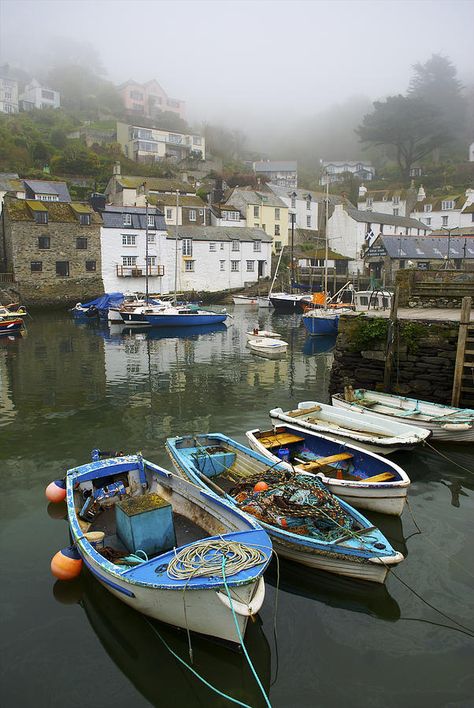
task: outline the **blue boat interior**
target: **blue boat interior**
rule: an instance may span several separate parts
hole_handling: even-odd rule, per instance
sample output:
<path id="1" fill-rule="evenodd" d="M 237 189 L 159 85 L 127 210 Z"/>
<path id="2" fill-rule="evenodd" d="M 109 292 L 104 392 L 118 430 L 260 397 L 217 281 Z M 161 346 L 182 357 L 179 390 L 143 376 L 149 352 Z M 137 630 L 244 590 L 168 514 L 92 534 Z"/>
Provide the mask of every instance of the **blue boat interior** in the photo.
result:
<path id="1" fill-rule="evenodd" d="M 199 541 L 220 540 L 238 541 L 246 545 L 261 549 L 265 554 L 264 562 L 228 576 L 229 586 L 237 585 L 259 576 L 271 558 L 271 546 L 267 534 L 254 524 L 241 523 L 242 530 L 212 534 L 204 526 L 209 515 L 202 507 L 191 509 L 190 514 L 180 513 L 174 508 L 173 500 L 178 495 L 174 489 L 166 498 L 160 494 L 171 474 L 163 470 L 163 479 L 157 478 L 157 473 L 162 469 L 136 456 L 98 460 L 96 454 L 94 462 L 71 471 L 72 493 L 68 499 L 69 509 L 73 504 L 75 513 L 71 524 L 78 535 L 84 537 L 91 545 L 91 554 L 106 566 L 130 581 L 142 584 L 174 588 L 180 587 L 199 588 L 215 586 L 222 587 L 222 577 L 199 577 L 182 580 L 170 578 L 167 573 L 168 564 L 182 548 Z M 194 506 L 188 499 L 188 504 L 181 503 L 180 510 Z M 202 492 L 208 503 L 212 496 Z M 221 503 L 219 499 L 214 499 L 217 508 Z M 216 552 L 209 549 L 210 557 Z"/>

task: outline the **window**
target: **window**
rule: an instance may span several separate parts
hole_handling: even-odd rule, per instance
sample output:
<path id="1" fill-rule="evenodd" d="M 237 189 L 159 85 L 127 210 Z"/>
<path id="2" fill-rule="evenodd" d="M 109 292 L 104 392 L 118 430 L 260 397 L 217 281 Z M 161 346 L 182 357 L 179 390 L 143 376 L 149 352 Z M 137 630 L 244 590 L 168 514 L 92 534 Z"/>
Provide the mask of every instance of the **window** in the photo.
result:
<path id="1" fill-rule="evenodd" d="M 401 269 L 405 269 L 406 260 L 404 259 L 400 259 L 399 264 L 399 268 Z"/>
<path id="2" fill-rule="evenodd" d="M 306 199 L 306 209 L 309 210 L 311 209 L 311 197 L 309 194 Z"/>
<path id="3" fill-rule="evenodd" d="M 442 225 L 443 227 L 447 227 L 448 225 L 448 216 L 442 216 Z"/>
<path id="4" fill-rule="evenodd" d="M 280 220 L 280 208 L 275 208 L 275 220 Z"/>
<path id="5" fill-rule="evenodd" d="M 238 272 L 239 270 L 239 264 L 240 262 L 236 260 L 231 260 L 231 271 L 234 272 Z"/>
<path id="6" fill-rule="evenodd" d="M 154 227 L 155 225 L 154 219 L 154 215 L 148 215 L 147 222 L 148 227 Z"/>
<path id="7" fill-rule="evenodd" d="M 220 245 L 220 250 L 224 250 L 224 244 L 223 241 Z"/>
<path id="8" fill-rule="evenodd" d="M 147 261 L 148 265 L 151 266 L 156 266 L 156 262 L 157 258 L 156 256 L 148 256 Z"/>
<path id="9" fill-rule="evenodd" d="M 126 214 L 123 215 L 123 225 L 131 225 L 132 223 L 132 219 L 131 214 L 126 213 Z"/>
<path id="10" fill-rule="evenodd" d="M 254 216 L 254 218 L 259 218 L 259 208 L 258 206 L 254 206 L 253 210 Z"/>
<path id="11" fill-rule="evenodd" d="M 291 197 L 291 208 L 294 209 L 296 208 L 296 195 L 292 194 Z"/>
<path id="12" fill-rule="evenodd" d="M 135 90 L 131 90 L 130 93 L 130 98 L 134 100 L 143 101 L 143 93 L 142 93 L 139 91 Z"/>
<path id="13" fill-rule="evenodd" d="M 127 267 L 132 267 L 136 266 L 137 262 L 137 256 L 122 256 L 122 265 Z"/>
<path id="14" fill-rule="evenodd" d="M 96 261 L 94 260 L 90 260 L 85 262 L 85 268 L 86 272 L 95 272 L 96 270 Z"/>
<path id="15" fill-rule="evenodd" d="M 366 206 L 368 207 L 372 207 L 373 203 L 373 198 L 369 197 L 367 197 L 366 202 Z"/>
<path id="16" fill-rule="evenodd" d="M 136 244 L 136 235 L 130 234 L 122 234 L 122 245 L 125 246 L 135 246 Z"/>
<path id="17" fill-rule="evenodd" d="M 274 230 L 274 235 L 276 236 L 280 236 L 280 225 L 275 225 Z"/>
<path id="18" fill-rule="evenodd" d="M 425 204 L 424 207 L 424 211 L 425 213 L 433 211 L 432 210 L 432 205 L 430 204 Z"/>
<path id="19" fill-rule="evenodd" d="M 40 261 L 32 261 L 30 266 L 31 268 L 31 272 L 42 272 L 42 262 Z"/>
<path id="20" fill-rule="evenodd" d="M 89 214 L 80 214 L 79 217 L 79 222 L 81 225 L 85 225 L 89 226 L 91 223 L 91 215 Z"/>
<path id="21" fill-rule="evenodd" d="M 190 209 L 189 212 L 189 221 L 196 221 L 196 210 L 194 209 Z"/>
<path id="22" fill-rule="evenodd" d="M 232 243 L 232 251 L 240 251 L 240 242 L 236 240 L 233 240 Z"/>
<path id="23" fill-rule="evenodd" d="M 190 239 L 183 239 L 182 244 L 182 255 L 185 256 L 192 256 L 192 240 Z"/>
<path id="24" fill-rule="evenodd" d="M 216 251 L 216 243 L 214 242 L 210 242 L 209 247 L 209 251 Z"/>
<path id="25" fill-rule="evenodd" d="M 51 248 L 50 247 L 50 237 L 48 236 L 42 236 L 38 237 L 38 248 L 42 250 Z"/>
<path id="26" fill-rule="evenodd" d="M 152 243 L 154 244 L 156 240 L 155 238 L 155 234 L 153 233 L 149 233 L 148 236 L 148 243 Z"/>
<path id="27" fill-rule="evenodd" d="M 88 242 L 87 238 L 79 237 L 77 238 L 76 239 L 76 249 L 80 250 L 84 250 L 87 249 Z"/>
<path id="28" fill-rule="evenodd" d="M 194 272 L 194 268 L 195 262 L 194 260 L 187 260 L 185 263 L 185 271 L 188 272 Z"/>
<path id="29" fill-rule="evenodd" d="M 454 208 L 454 201 L 452 200 L 443 200 L 441 204 L 441 209 L 444 210 L 450 210 Z"/>
<path id="30" fill-rule="evenodd" d="M 275 249 L 276 251 L 280 251 L 282 247 L 282 242 L 280 241 L 275 241 Z"/>
<path id="31" fill-rule="evenodd" d="M 167 208 L 166 211 L 166 219 L 171 220 L 172 218 L 172 210 L 171 208 Z"/>
<path id="32" fill-rule="evenodd" d="M 425 218 L 425 221 L 426 225 L 430 226 L 431 224 L 431 218 Z"/>
<path id="33" fill-rule="evenodd" d="M 220 271 L 225 271 L 225 260 L 220 260 Z"/>
<path id="34" fill-rule="evenodd" d="M 256 252 L 261 252 L 261 241 L 255 241 L 253 244 L 253 251 Z"/>
<path id="35" fill-rule="evenodd" d="M 311 228 L 311 215 L 307 215 L 306 220 L 306 222 L 307 228 Z"/>
<path id="36" fill-rule="evenodd" d="M 399 205 L 400 201 L 400 197 L 398 196 L 393 196 L 393 197 L 392 201 L 393 205 Z"/>
<path id="37" fill-rule="evenodd" d="M 399 214 L 399 210 L 398 208 L 394 208 L 393 210 L 393 214 L 394 216 L 398 216 Z"/>
<path id="38" fill-rule="evenodd" d="M 69 262 L 67 261 L 56 261 L 56 275 L 62 277 L 69 277 Z"/>
<path id="39" fill-rule="evenodd" d="M 247 272 L 254 272 L 255 268 L 255 261 L 251 260 L 247 260 L 246 263 L 246 268 Z"/>
<path id="40" fill-rule="evenodd" d="M 230 211 L 224 210 L 222 213 L 222 218 L 225 220 L 234 220 L 236 221 L 240 220 L 240 213 L 237 211 Z"/>
<path id="41" fill-rule="evenodd" d="M 48 222 L 48 212 L 45 212 L 41 211 L 39 212 L 35 212 L 35 222 L 41 224 L 47 224 Z"/>

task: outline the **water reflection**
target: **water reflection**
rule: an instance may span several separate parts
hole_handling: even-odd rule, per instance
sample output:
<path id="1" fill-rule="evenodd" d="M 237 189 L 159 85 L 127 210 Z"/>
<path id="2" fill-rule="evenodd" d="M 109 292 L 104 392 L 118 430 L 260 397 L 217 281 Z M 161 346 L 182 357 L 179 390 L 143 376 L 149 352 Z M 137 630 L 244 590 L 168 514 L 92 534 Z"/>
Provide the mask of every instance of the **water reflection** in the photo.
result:
<path id="1" fill-rule="evenodd" d="M 311 356 L 317 354 L 330 352 L 334 349 L 336 341 L 336 336 L 324 336 L 314 337 L 306 336 L 303 347 L 303 353 L 307 356 Z"/>
<path id="2" fill-rule="evenodd" d="M 113 596 L 91 577 L 89 573 L 84 573 L 82 588 L 76 587 L 68 594 L 60 595 L 60 602 L 72 602 L 74 597 L 81 596 L 80 602 L 93 629 L 109 656 L 146 699 L 154 706 L 222 706 L 227 702 L 214 693 L 182 666 L 159 638 L 158 633 L 172 650 L 189 664 L 188 645 L 186 633 L 157 622 L 149 620 L 129 607 Z M 264 700 L 243 654 L 229 647 L 198 636 L 192 635 L 193 668 L 216 688 L 251 706 L 264 706 Z M 271 656 L 270 648 L 259 620 L 249 623 L 245 638 L 246 646 L 257 673 L 267 693 L 270 687 Z"/>

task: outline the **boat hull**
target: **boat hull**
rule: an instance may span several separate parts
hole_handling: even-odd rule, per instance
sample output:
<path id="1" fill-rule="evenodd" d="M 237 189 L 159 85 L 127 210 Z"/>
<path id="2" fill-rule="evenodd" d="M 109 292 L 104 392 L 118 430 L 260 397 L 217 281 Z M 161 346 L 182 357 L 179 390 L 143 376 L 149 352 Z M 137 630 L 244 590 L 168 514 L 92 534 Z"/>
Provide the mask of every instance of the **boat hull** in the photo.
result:
<path id="1" fill-rule="evenodd" d="M 254 298 L 246 296 L 233 296 L 233 304 L 236 305 L 251 305 L 253 306 L 258 304 L 258 300 L 256 297 Z"/>
<path id="2" fill-rule="evenodd" d="M 287 294 L 289 295 L 280 295 L 270 296 L 270 301 L 276 312 L 282 314 L 302 313 L 304 307 L 311 303 L 311 298 L 307 296 L 295 295 Z"/>
<path id="3" fill-rule="evenodd" d="M 303 315 L 303 324 L 308 333 L 312 336 L 336 335 L 338 331 L 339 315 L 337 314 L 332 314 L 325 316 Z"/>
<path id="4" fill-rule="evenodd" d="M 23 320 L 18 318 L 18 319 L 11 318 L 13 319 L 7 319 L 0 322 L 0 335 L 7 335 L 20 332 L 23 326 Z"/>

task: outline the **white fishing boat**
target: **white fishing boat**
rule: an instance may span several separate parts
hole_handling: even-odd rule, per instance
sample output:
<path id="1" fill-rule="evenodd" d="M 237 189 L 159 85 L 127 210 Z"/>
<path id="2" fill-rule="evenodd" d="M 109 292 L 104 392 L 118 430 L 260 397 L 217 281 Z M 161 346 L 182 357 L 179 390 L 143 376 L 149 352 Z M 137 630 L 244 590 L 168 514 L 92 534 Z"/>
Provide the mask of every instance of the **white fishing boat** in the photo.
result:
<path id="1" fill-rule="evenodd" d="M 246 333 L 248 339 L 252 339 L 256 337 L 261 337 L 275 339 L 281 339 L 281 334 L 272 331 L 266 330 L 261 330 L 258 328 L 254 328 L 250 333 L 250 331 Z"/>
<path id="2" fill-rule="evenodd" d="M 258 296 L 257 301 L 258 307 L 261 308 L 271 308 L 272 306 L 269 296 Z"/>
<path id="3" fill-rule="evenodd" d="M 251 351 L 257 354 L 268 356 L 277 356 L 285 354 L 287 350 L 288 344 L 280 339 L 276 339 L 260 336 L 248 340 L 247 344 Z"/>
<path id="4" fill-rule="evenodd" d="M 240 644 L 249 617 L 259 612 L 265 593 L 263 573 L 271 558 L 271 541 L 255 520 L 227 504 L 210 491 L 200 489 L 195 485 L 136 455 L 100 459 L 98 451 L 93 452 L 93 462 L 68 471 L 65 479 L 69 527 L 74 548 L 58 552 L 52 562 L 52 569 L 59 578 L 57 555 L 70 556 L 76 551 L 93 576 L 111 593 L 139 612 L 169 624 Z"/>
<path id="5" fill-rule="evenodd" d="M 390 420 L 366 411 L 362 413 L 355 411 L 341 410 L 333 406 L 313 401 L 300 402 L 297 409 L 285 412 L 280 407 L 270 410 L 270 417 L 274 425 L 288 424 L 323 434 L 329 437 L 349 443 L 353 442 L 358 446 L 371 451 L 388 454 L 397 450 L 408 450 L 427 439 L 431 433 L 429 429 L 414 427 L 398 420 Z"/>
<path id="6" fill-rule="evenodd" d="M 402 421 L 416 427 L 430 430 L 434 440 L 468 442 L 474 441 L 474 409 L 466 409 L 390 394 L 363 389 L 349 389 L 348 400 L 341 394 L 337 394 L 332 397 L 333 406 L 348 411 L 365 414 L 369 412 L 375 414 L 385 421 Z"/>
<path id="7" fill-rule="evenodd" d="M 398 516 L 402 514 L 406 501 L 410 479 L 403 469 L 386 458 L 356 446 L 333 440 L 322 434 L 288 425 L 279 425 L 268 431 L 255 430 L 247 431 L 246 435 L 251 448 L 268 457 L 272 464 L 280 463 L 286 466 L 289 471 L 299 470 L 317 475 L 334 495 L 359 509 Z"/>
<path id="8" fill-rule="evenodd" d="M 233 296 L 233 304 L 236 305 L 257 305 L 258 301 L 257 297 L 253 297 L 240 295 L 235 295 L 237 296 Z"/>

